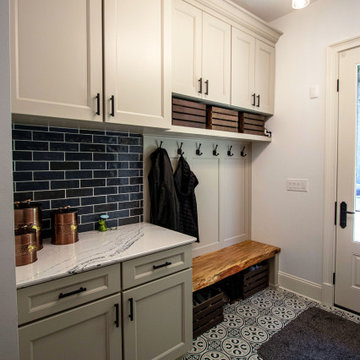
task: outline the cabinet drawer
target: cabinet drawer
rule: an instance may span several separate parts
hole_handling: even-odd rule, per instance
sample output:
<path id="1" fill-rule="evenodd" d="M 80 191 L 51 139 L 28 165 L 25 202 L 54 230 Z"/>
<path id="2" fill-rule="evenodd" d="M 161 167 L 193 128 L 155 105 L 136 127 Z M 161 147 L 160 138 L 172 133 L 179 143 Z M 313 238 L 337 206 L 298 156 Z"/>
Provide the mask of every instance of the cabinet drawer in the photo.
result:
<path id="1" fill-rule="evenodd" d="M 120 264 L 117 264 L 74 275 L 21 289 L 17 290 L 18 304 L 18 317 L 19 325 L 83 304 L 120 291 Z"/>
<path id="2" fill-rule="evenodd" d="M 145 256 L 124 262 L 122 265 L 122 277 L 123 289 L 127 289 L 162 277 L 190 267 L 192 266 L 191 245 L 187 245 Z"/>

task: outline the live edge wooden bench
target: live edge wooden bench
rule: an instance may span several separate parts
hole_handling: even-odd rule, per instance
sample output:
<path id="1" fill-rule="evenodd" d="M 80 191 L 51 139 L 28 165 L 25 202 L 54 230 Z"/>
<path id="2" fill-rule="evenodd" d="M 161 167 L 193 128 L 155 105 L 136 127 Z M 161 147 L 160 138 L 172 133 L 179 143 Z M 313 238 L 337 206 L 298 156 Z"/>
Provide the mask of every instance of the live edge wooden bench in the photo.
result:
<path id="1" fill-rule="evenodd" d="M 204 288 L 259 263 L 265 260 L 269 260 L 269 282 L 271 286 L 278 286 L 278 254 L 281 249 L 274 246 L 250 240 L 247 240 L 240 243 L 209 253 L 193 258 L 192 263 L 192 288 L 193 292 Z"/>

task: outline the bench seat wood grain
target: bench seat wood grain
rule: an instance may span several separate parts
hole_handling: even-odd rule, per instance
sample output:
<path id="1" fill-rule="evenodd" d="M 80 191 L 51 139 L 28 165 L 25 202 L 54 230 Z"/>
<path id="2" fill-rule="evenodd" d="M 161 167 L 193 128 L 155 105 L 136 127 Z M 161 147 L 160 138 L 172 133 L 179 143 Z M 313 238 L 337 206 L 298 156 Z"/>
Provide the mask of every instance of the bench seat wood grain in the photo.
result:
<path id="1" fill-rule="evenodd" d="M 192 265 L 193 292 L 199 290 L 215 283 L 227 277 L 235 274 L 249 267 L 271 258 L 280 252 L 280 248 L 270 245 L 250 240 L 247 240 L 240 243 L 206 254 L 193 258 Z"/>

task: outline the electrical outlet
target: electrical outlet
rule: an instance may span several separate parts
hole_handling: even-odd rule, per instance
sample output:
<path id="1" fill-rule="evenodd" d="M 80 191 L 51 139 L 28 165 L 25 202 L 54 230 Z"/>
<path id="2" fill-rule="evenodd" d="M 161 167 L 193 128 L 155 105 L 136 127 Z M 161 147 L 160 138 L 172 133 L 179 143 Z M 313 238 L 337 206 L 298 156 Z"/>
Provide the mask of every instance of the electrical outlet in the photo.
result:
<path id="1" fill-rule="evenodd" d="M 304 192 L 308 192 L 309 190 L 309 180 L 307 179 L 297 179 L 291 178 L 293 179 L 287 179 L 287 191 Z"/>

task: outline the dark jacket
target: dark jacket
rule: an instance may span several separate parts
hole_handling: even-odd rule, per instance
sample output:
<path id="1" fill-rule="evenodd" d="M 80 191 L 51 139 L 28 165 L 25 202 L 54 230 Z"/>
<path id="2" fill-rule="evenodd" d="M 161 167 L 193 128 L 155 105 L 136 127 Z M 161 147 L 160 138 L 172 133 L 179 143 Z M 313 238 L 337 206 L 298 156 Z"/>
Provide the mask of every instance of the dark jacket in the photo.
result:
<path id="1" fill-rule="evenodd" d="M 189 165 L 182 155 L 179 160 L 177 168 L 174 175 L 175 186 L 179 202 L 180 208 L 180 232 L 184 233 L 197 238 L 197 242 L 199 242 L 198 220 L 197 211 L 197 206 L 195 194 L 195 188 L 199 183 L 195 175 L 191 170 Z"/>
<path id="2" fill-rule="evenodd" d="M 173 170 L 167 151 L 162 148 L 157 148 L 150 156 L 152 166 L 148 176 L 151 206 L 150 211 L 150 222 L 154 224 L 168 228 L 176 231 L 180 231 L 179 222 L 179 205 L 174 183 Z"/>

